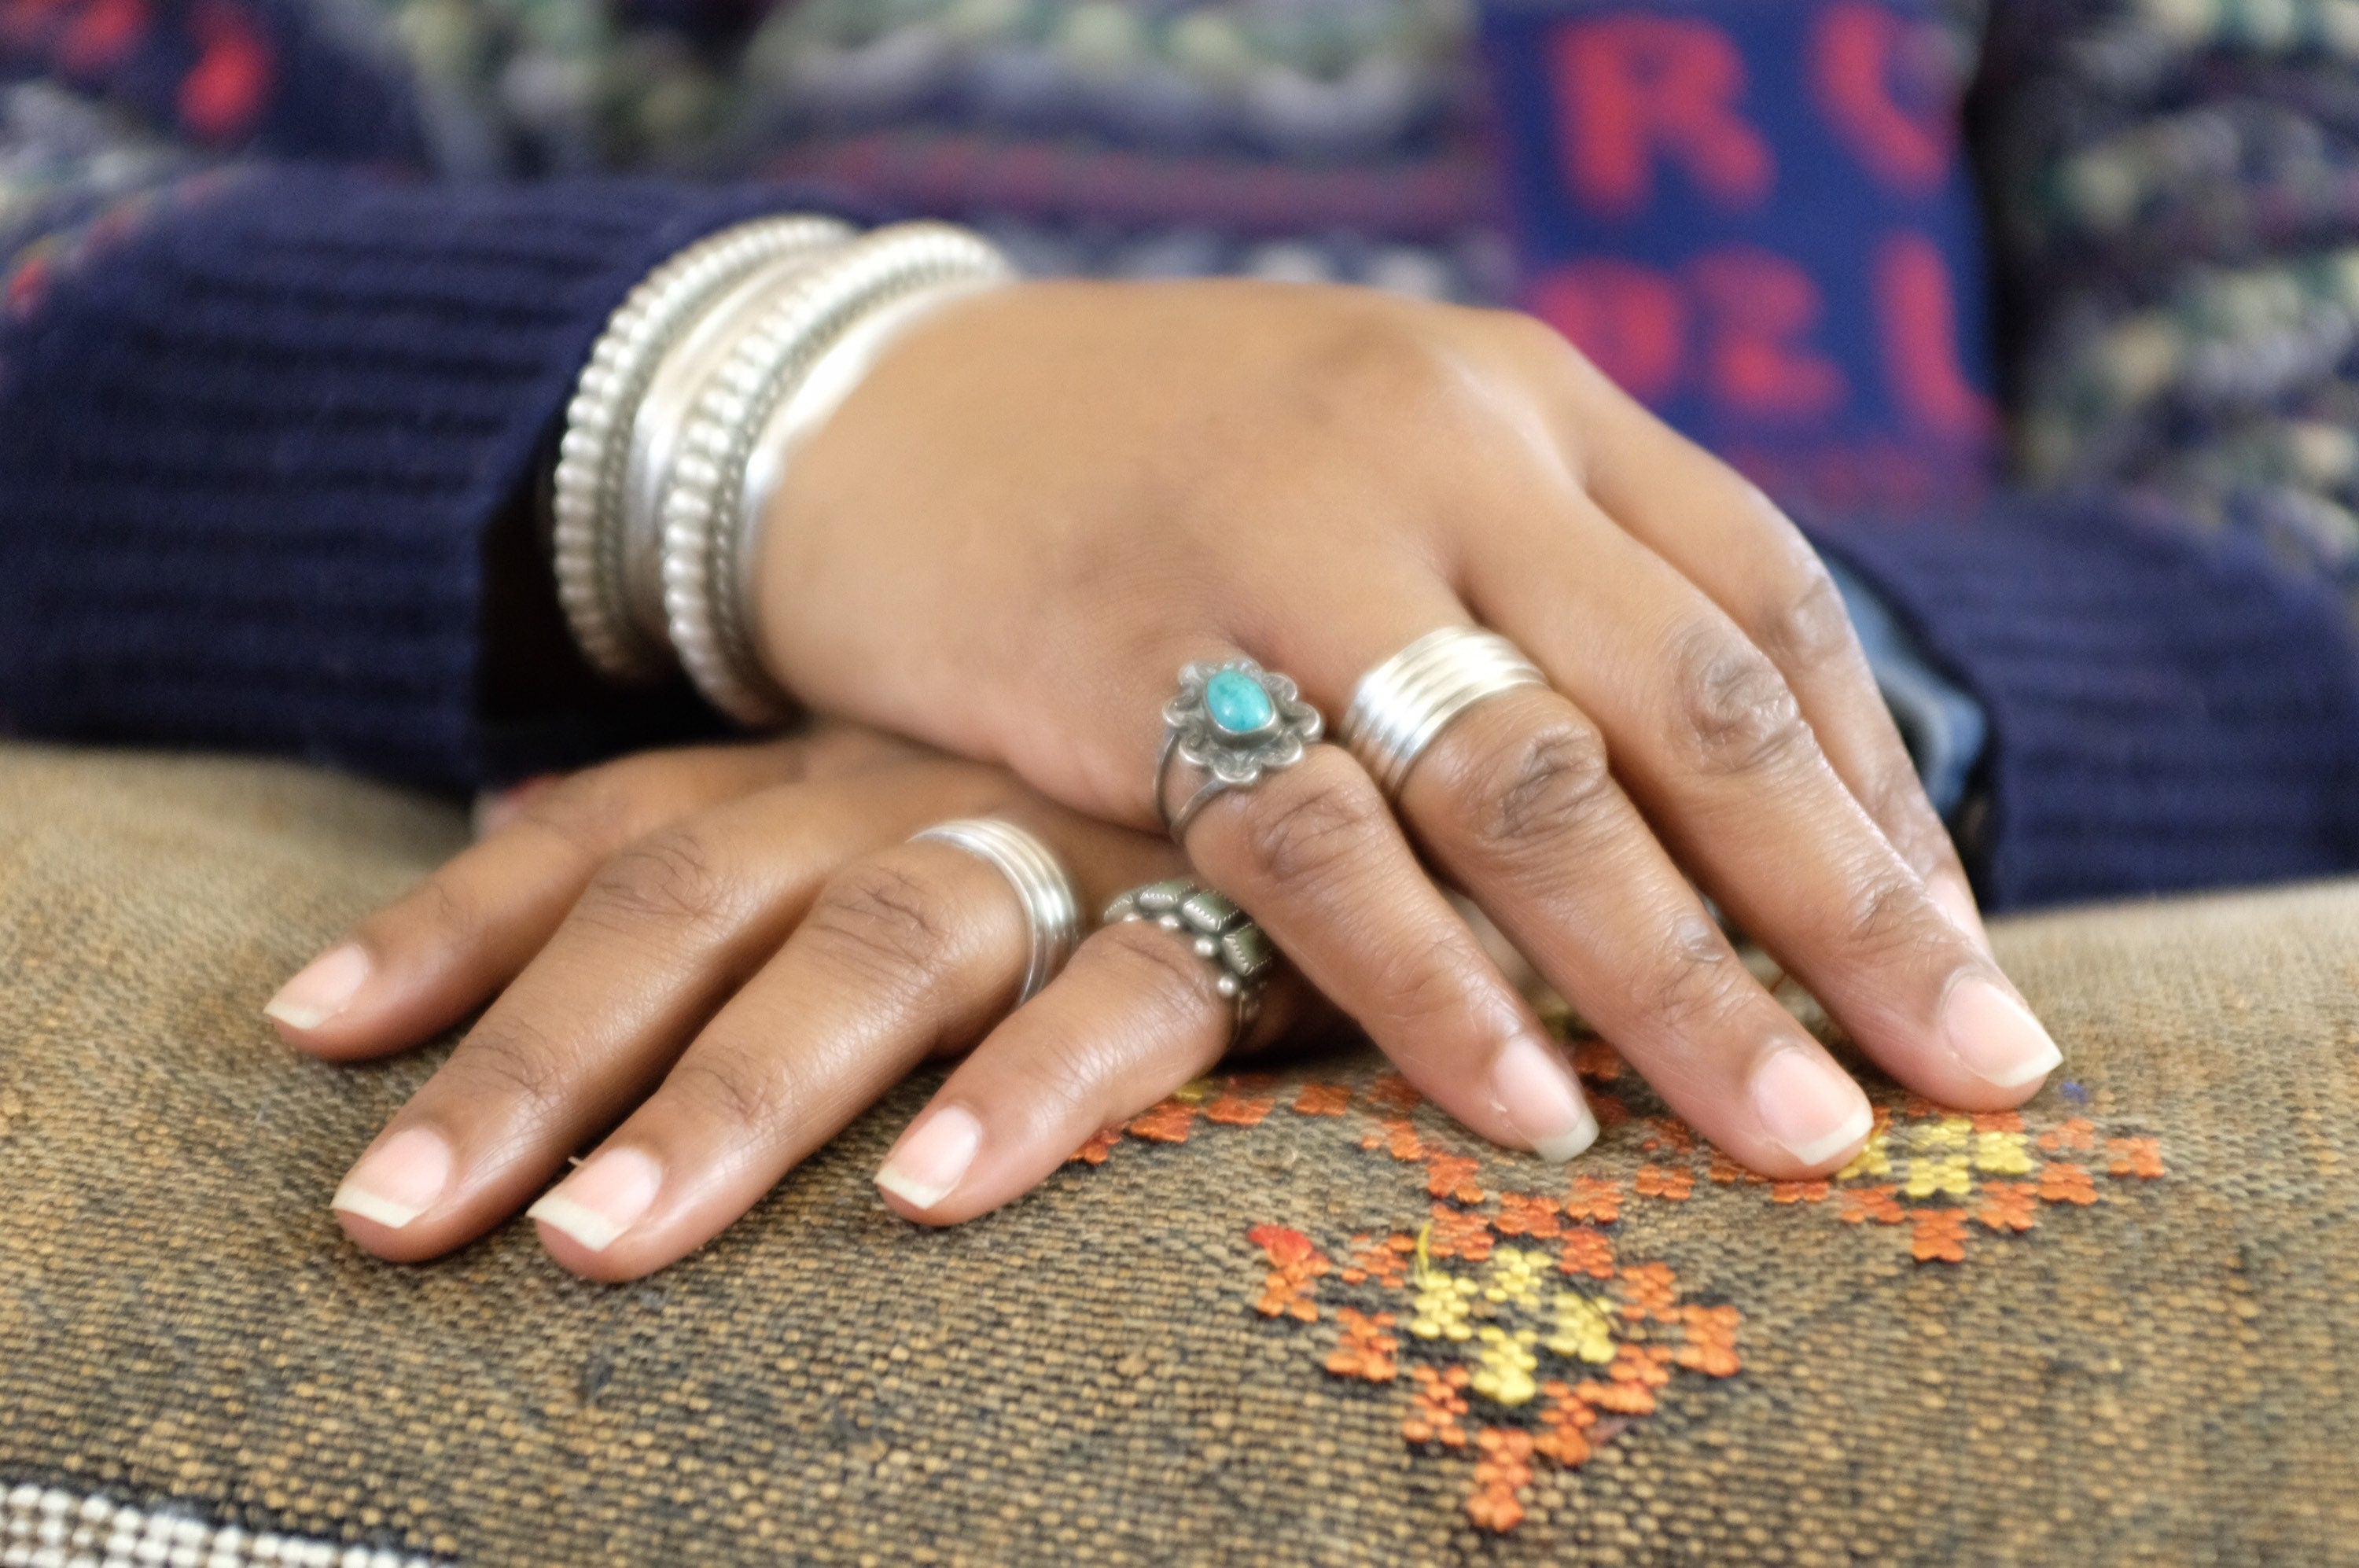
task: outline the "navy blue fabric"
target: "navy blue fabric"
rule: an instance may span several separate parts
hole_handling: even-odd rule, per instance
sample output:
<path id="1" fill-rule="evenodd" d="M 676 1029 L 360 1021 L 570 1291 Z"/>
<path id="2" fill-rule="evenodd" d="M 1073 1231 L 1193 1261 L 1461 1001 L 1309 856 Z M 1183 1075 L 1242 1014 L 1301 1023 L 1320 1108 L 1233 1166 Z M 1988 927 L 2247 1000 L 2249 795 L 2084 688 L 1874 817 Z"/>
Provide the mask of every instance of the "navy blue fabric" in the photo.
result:
<path id="1" fill-rule="evenodd" d="M 41 312 L 0 338 L 0 721 L 19 733 L 77 740 L 225 746 L 299 756 L 399 779 L 457 788 L 609 751 L 643 734 L 678 730 L 684 700 L 634 708 L 623 699 L 502 723 L 485 710 L 485 659 L 502 634 L 484 590 L 487 536 L 530 495 L 550 434 L 603 321 L 639 277 L 700 234 L 751 213 L 817 202 L 812 192 L 621 180 L 469 187 L 397 184 L 355 172 L 257 168 L 62 278 Z"/>
<path id="2" fill-rule="evenodd" d="M 1881 589 L 1924 647 L 1980 703 L 1991 731 L 1982 782 L 1986 808 L 1962 827 L 1962 844 L 1987 905 L 1997 909 L 2342 873 L 2359 866 L 2359 664 L 2342 604 L 2327 588 L 2280 571 L 2249 540 L 2227 535 L 2206 542 L 2118 495 L 2008 502 L 1966 522 L 1843 521 L 1813 524 L 1815 541 Z"/>

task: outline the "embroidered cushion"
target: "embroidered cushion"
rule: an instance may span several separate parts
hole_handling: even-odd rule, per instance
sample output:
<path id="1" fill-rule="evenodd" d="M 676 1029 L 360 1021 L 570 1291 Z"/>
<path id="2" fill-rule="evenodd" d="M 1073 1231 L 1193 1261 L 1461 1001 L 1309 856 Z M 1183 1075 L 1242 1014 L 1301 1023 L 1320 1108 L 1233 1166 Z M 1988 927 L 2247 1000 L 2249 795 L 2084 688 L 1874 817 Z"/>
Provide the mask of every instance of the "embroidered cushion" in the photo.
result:
<path id="1" fill-rule="evenodd" d="M 2002 953 L 2068 1050 L 2067 1072 L 2018 1116 L 1960 1117 L 1888 1090 L 1870 1150 L 1831 1181 L 1763 1184 L 1713 1157 L 1599 1046 L 1579 1052 L 1608 1127 L 1569 1172 L 1486 1148 L 1448 1127 L 1369 1055 L 1316 1057 L 1197 1085 L 1091 1144 L 1043 1191 L 997 1215 L 947 1233 L 912 1229 L 883 1209 L 867 1178 L 924 1088 L 897 1093 L 703 1253 L 642 1284 L 607 1289 L 564 1275 L 517 1223 L 440 1264 L 391 1267 L 346 1245 L 323 1205 L 343 1165 L 431 1066 L 433 1053 L 355 1071 L 305 1061 L 276 1042 L 257 1007 L 301 958 L 462 841 L 459 815 L 404 795 L 285 766 L 8 748 L 0 765 L 0 1563 L 646 1564 L 1171 1563 L 2359 1563 L 2359 1340 L 2349 1331 L 2359 1273 L 2359 884 L 2047 917 L 2001 928 Z"/>

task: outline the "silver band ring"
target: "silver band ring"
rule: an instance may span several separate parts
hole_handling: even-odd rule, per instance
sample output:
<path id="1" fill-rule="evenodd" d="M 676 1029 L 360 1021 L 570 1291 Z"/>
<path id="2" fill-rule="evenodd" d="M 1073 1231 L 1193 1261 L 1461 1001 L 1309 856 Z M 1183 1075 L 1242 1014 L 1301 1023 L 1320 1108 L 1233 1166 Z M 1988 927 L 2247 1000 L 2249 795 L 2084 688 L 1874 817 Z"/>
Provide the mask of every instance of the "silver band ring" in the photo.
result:
<path id="1" fill-rule="evenodd" d="M 1202 808 L 1221 793 L 1256 787 L 1266 774 L 1295 766 L 1323 734 L 1324 721 L 1314 706 L 1301 700 L 1294 681 L 1245 658 L 1221 663 L 1191 662 L 1181 670 L 1179 691 L 1164 709 L 1165 735 L 1155 774 L 1155 800 L 1159 816 L 1174 842 L 1183 842 L 1187 829 Z M 1176 810 L 1170 802 L 1174 762 L 1200 770 L 1202 779 Z"/>
<path id="2" fill-rule="evenodd" d="M 1264 992 L 1278 956 L 1256 923 L 1226 897 L 1190 878 L 1175 878 L 1143 886 L 1122 894 L 1105 910 L 1103 924 L 1147 920 L 1188 938 L 1194 951 L 1215 969 L 1215 991 L 1233 1005 L 1232 1044 L 1243 1037 L 1258 1015 Z"/>
<path id="3" fill-rule="evenodd" d="M 1420 637 L 1368 672 L 1358 683 L 1339 737 L 1389 797 L 1397 797 L 1416 762 L 1451 722 L 1485 698 L 1519 687 L 1548 685 L 1544 673 L 1507 638 L 1485 628 L 1460 626 L 1441 628 Z"/>
<path id="4" fill-rule="evenodd" d="M 1078 945 L 1081 934 L 1078 899 L 1069 877 L 1054 854 L 1034 835 L 1002 820 L 984 818 L 949 820 L 915 834 L 911 842 L 931 841 L 951 844 L 991 864 L 1004 876 L 1017 895 L 1030 934 L 1030 956 L 1017 999 L 1018 1005 L 1037 995 L 1067 964 Z"/>

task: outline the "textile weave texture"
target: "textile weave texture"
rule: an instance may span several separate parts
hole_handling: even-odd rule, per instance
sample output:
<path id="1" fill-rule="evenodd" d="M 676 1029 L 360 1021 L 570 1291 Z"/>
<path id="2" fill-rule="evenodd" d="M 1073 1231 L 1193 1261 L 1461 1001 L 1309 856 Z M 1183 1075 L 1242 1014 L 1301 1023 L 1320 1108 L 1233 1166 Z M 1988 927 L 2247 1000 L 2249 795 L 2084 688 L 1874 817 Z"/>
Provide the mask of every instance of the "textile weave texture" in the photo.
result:
<path id="1" fill-rule="evenodd" d="M 36 1485 L 160 1514 L 470 1564 L 828 1563 L 2359 1563 L 2358 1422 L 2359 884 L 2005 922 L 2001 955 L 2067 1049 L 2067 1070 L 2019 1118 L 1959 1118 L 1886 1089 L 1875 1155 L 1828 1183 L 1750 1182 L 1684 1133 L 1600 1047 L 1580 1051 L 1607 1130 L 1569 1171 L 1486 1148 L 1452 1130 L 1364 1054 L 1251 1063 L 1262 1075 L 1201 1084 L 1093 1144 L 1034 1197 L 956 1231 L 918 1231 L 883 1209 L 868 1176 L 927 1085 L 897 1092 L 704 1252 L 644 1283 L 609 1289 L 563 1275 L 519 1222 L 437 1265 L 390 1267 L 346 1245 L 324 1207 L 338 1175 L 438 1054 L 353 1070 L 299 1060 L 258 1017 L 273 985 L 339 930 L 462 842 L 458 815 L 413 797 L 288 766 L 18 748 L 0 755 L 0 1493 Z"/>

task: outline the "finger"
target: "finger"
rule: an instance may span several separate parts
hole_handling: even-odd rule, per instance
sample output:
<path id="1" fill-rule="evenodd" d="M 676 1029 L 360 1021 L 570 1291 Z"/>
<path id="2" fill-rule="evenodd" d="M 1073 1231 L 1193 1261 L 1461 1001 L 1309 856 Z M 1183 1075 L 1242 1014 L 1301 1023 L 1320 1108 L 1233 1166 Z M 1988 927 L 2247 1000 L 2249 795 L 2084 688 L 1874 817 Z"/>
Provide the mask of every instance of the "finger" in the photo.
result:
<path id="1" fill-rule="evenodd" d="M 1981 947 L 1944 911 L 1833 769 L 1778 670 L 1707 597 L 1576 491 L 1559 506 L 1556 526 L 1519 530 L 1480 571 L 1474 595 L 1489 622 L 1516 640 L 1603 731 L 1618 776 L 1674 855 L 1891 1072 L 1930 1097 L 1968 1108 L 1995 1108 L 2025 1099 L 2059 1059 L 2054 1045 Z"/>
<path id="2" fill-rule="evenodd" d="M 1856 1150 L 1872 1127 L 1873 1113 L 1862 1090 L 1746 970 L 1699 898 L 1614 778 L 1603 736 L 1584 713 L 1556 691 L 1527 686 L 1483 701 L 1445 727 L 1408 773 L 1399 803 L 1427 855 L 1456 887 L 1476 889 L 1483 910 L 1591 1024 L 1654 1084 L 1672 1109 L 1716 1144 L 1755 1170 L 1786 1178 L 1832 1170 Z"/>
<path id="3" fill-rule="evenodd" d="M 546 1246 L 565 1267 L 598 1279 L 631 1279 L 673 1261 L 732 1224 L 790 1170 L 930 1053 L 968 1044 L 1013 1004 L 1031 948 L 1024 910 L 1001 872 L 976 856 L 941 842 L 915 842 L 889 847 L 837 873 L 779 953 L 713 1019 L 652 1095 L 579 1169 L 531 1209 Z M 1105 862 L 1084 847 L 1086 891 L 1103 891 Z"/>
<path id="4" fill-rule="evenodd" d="M 1927 797 L 1832 577 L 1799 528 L 1760 490 L 1600 375 L 1553 377 L 1571 384 L 1566 409 L 1592 459 L 1582 472 L 1586 488 L 1603 511 L 1701 590 L 1777 668 L 1833 769 L 1942 907 L 1988 952 L 1988 939 L 1956 848 Z M 1570 361 L 1559 342 L 1554 357 Z"/>
<path id="5" fill-rule="evenodd" d="M 712 1012 L 774 953 L 837 866 L 943 818 L 993 807 L 1010 790 L 1004 775 L 962 764 L 766 790 L 681 820 L 627 847 L 599 868 L 554 936 L 388 1126 L 340 1187 L 334 1204 L 357 1240 L 386 1256 L 414 1258 L 446 1251 L 512 1214 L 582 1146 L 651 1090 Z"/>
<path id="6" fill-rule="evenodd" d="M 1300 763 L 1212 801 L 1190 826 L 1185 848 L 1202 877 L 1245 908 L 1315 986 L 1353 1017 L 1419 1091 L 1481 1136 L 1563 1162 L 1594 1141 L 1596 1123 L 1563 1057 L 1527 1002 L 1502 975 L 1465 921 L 1421 868 L 1373 780 L 1339 747 L 1314 745 Z"/>
<path id="7" fill-rule="evenodd" d="M 857 732 L 843 730 L 751 745 L 701 746 L 645 754 L 592 768 L 533 791 L 494 833 L 455 856 L 397 902 L 371 915 L 291 979 L 264 1009 L 291 1044 L 321 1055 L 349 1061 L 404 1049 L 461 1020 L 515 976 L 549 938 L 598 868 L 626 845 L 696 811 L 764 788 L 853 770 L 886 755 Z"/>
<path id="8" fill-rule="evenodd" d="M 1230 1046 L 1235 1009 L 1215 988 L 1215 973 L 1182 936 L 1147 921 L 1125 921 L 1103 928 L 1083 942 L 1065 974 L 999 1026 L 959 1065 L 897 1141 L 875 1178 L 887 1204 L 908 1218 L 931 1225 L 962 1223 L 1022 1195 L 1056 1170 L 1095 1132 L 1136 1115 L 1215 1064 Z M 1252 1031 L 1256 1040 L 1277 1038 L 1302 1017 L 1306 996 L 1298 979 L 1283 971 L 1271 984 Z"/>

